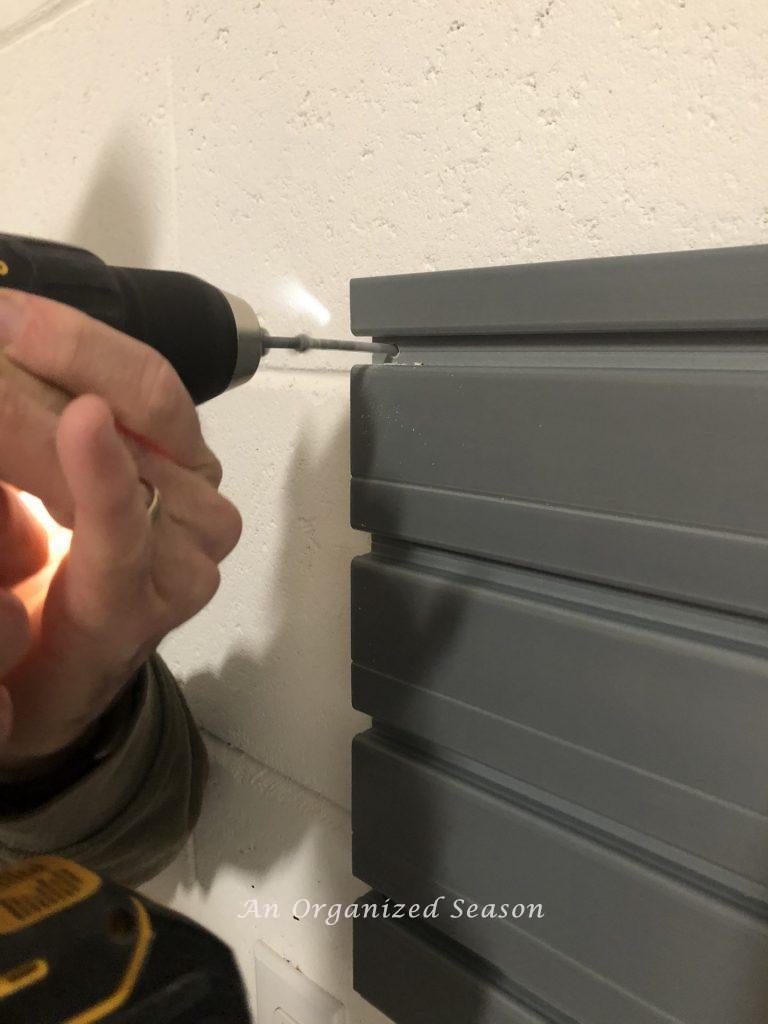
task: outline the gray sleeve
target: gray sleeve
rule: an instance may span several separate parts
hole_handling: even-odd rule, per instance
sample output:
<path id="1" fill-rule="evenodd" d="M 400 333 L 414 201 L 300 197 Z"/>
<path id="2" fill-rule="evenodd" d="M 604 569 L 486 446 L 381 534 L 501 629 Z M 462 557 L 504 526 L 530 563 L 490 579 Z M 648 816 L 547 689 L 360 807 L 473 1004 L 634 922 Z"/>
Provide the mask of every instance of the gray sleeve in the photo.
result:
<path id="1" fill-rule="evenodd" d="M 159 657 L 154 657 L 142 671 L 128 720 L 120 723 L 119 736 L 107 754 L 83 777 L 45 803 L 22 812 L 0 815 L 0 863 L 41 853 L 53 853 L 70 858 L 127 885 L 136 886 L 158 873 L 180 850 L 198 818 L 208 769 L 206 751 L 185 701 L 171 673 Z"/>

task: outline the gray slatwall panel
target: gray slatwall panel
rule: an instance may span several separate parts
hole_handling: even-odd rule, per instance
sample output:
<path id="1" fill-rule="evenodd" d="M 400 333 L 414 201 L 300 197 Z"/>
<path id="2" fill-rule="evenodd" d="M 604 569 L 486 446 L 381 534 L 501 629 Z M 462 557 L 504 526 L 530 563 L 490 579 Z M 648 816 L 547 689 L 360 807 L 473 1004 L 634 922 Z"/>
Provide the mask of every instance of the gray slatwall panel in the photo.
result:
<path id="1" fill-rule="evenodd" d="M 748 330 L 768 327 L 768 245 L 686 252 L 662 253 L 358 279 L 351 281 L 352 323 L 353 333 L 391 337 L 467 333 L 490 335 L 499 333 L 611 331 L 680 331 L 725 329 Z"/>
<path id="2" fill-rule="evenodd" d="M 432 1021 L 441 1024 L 466 1024 L 469 1020 L 482 1024 L 573 1024 L 559 1016 L 545 1016 L 525 1004 L 522 999 L 498 986 L 507 980 L 494 978 L 487 965 L 468 956 L 461 946 L 453 950 L 435 930 L 404 925 L 400 920 L 361 917 L 355 920 L 355 974 L 358 991 L 384 1013 L 396 1018 L 399 1024 L 425 1024 Z M 382 905 L 382 899 L 371 893 L 359 901 L 361 907 Z"/>
<path id="3" fill-rule="evenodd" d="M 540 900 L 548 905 L 545 920 L 526 923 L 443 917 L 429 924 L 356 921 L 355 986 L 399 1024 L 530 1024 L 759 1024 L 768 1014 L 768 846 L 765 748 L 768 585 L 768 247 L 353 281 L 353 324 L 359 332 L 398 336 L 396 364 L 358 368 L 352 380 L 352 522 L 374 533 L 374 555 L 357 560 L 353 570 L 353 692 L 355 705 L 374 717 L 374 729 L 356 740 L 353 761 L 354 868 L 360 879 L 396 901 L 427 903 L 440 895 L 484 902 Z"/>
<path id="4" fill-rule="evenodd" d="M 486 904 L 542 902 L 545 914 L 539 921 L 513 921 L 442 917 L 436 926 L 556 1010 L 590 1024 L 668 1024 L 672 1020 L 703 1024 L 761 1024 L 765 1021 L 768 953 L 768 923 L 479 787 L 476 777 L 455 777 L 440 767 L 369 733 L 355 740 L 353 795 L 354 869 L 357 876 L 396 899 L 426 903 L 441 894 L 449 911 L 457 897 Z"/>
<path id="5" fill-rule="evenodd" d="M 764 649 L 745 647 L 746 638 L 758 639 L 765 629 L 745 631 L 739 621 L 683 609 L 673 627 L 664 620 L 661 601 L 652 606 L 656 617 L 639 618 L 633 601 L 611 593 L 608 608 L 592 604 L 594 588 L 563 585 L 544 576 L 540 592 L 526 590 L 527 577 L 512 570 L 496 572 L 506 586 L 440 573 L 418 564 L 402 565 L 368 557 L 356 559 L 353 569 L 353 691 L 355 706 L 381 722 L 415 734 L 630 827 L 665 842 L 734 873 L 730 880 L 700 864 L 697 870 L 751 899 L 766 900 L 768 876 L 768 742 L 768 666 Z M 720 629 L 717 638 L 706 630 L 713 619 Z"/>
<path id="6" fill-rule="evenodd" d="M 768 373 L 705 370 L 389 367 L 357 368 L 352 379 L 352 424 L 353 523 L 362 528 L 566 573 L 767 614 L 768 606 Z"/>

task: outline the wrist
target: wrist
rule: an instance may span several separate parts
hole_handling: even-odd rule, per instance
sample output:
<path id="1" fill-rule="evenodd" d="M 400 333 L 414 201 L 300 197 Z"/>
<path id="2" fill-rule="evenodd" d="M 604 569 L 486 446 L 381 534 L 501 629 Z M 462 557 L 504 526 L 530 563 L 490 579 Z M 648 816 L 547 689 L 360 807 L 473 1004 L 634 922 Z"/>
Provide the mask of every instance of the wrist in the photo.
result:
<path id="1" fill-rule="evenodd" d="M 19 753 L 0 756 L 0 786 L 34 786 L 48 779 L 52 780 L 55 788 L 62 789 L 70 785 L 100 761 L 104 760 L 120 743 L 130 729 L 136 704 L 141 676 L 136 674 L 105 711 L 68 743 L 49 753 L 39 754 Z"/>
<path id="2" fill-rule="evenodd" d="M 0 755 L 0 783 L 7 785 L 27 783 L 60 772 L 63 767 L 80 756 L 83 751 L 89 747 L 92 740 L 99 730 L 99 719 L 89 724 L 81 733 L 50 752 L 46 753 L 34 753 L 22 750 L 15 752 L 11 750 Z"/>
<path id="3" fill-rule="evenodd" d="M 47 707 L 45 715 L 16 715 L 10 739 L 0 749 L 0 778 L 10 781 L 15 778 L 21 781 L 38 778 L 59 771 L 61 767 L 83 756 L 105 732 L 105 727 L 114 721 L 114 710 L 124 704 L 123 698 L 135 687 L 139 669 L 133 669 L 103 677 L 87 688 L 82 701 L 74 702 L 72 693 L 67 693 L 65 706 Z"/>

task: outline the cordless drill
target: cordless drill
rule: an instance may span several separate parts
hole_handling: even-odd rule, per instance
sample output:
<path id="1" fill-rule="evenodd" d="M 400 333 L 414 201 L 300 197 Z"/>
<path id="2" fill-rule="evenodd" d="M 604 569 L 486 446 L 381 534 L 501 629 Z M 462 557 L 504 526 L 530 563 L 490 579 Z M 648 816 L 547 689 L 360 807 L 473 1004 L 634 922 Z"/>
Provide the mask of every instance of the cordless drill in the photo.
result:
<path id="1" fill-rule="evenodd" d="M 0 286 L 21 290 L 65 303 L 150 345 L 168 359 L 198 405 L 251 378 L 266 351 L 277 348 L 298 350 L 329 349 L 394 355 L 395 347 L 384 343 L 310 338 L 302 333 L 293 337 L 273 337 L 263 328 L 251 307 L 246 302 L 186 273 L 109 266 L 97 256 L 79 247 L 0 233 Z"/>

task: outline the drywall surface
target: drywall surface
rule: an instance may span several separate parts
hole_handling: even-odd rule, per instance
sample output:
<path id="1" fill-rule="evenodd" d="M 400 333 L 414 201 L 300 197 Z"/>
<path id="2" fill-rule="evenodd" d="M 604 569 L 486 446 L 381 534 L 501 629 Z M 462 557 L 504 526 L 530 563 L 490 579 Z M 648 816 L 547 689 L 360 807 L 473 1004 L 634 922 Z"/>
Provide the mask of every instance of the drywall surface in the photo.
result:
<path id="1" fill-rule="evenodd" d="M 274 332 L 307 329 L 348 336 L 347 282 L 350 276 L 759 242 L 768 240 L 766 85 L 768 81 L 768 7 L 760 0 L 578 0 L 356 2 L 340 0 L 59 0 L 0 0 L 2 228 L 80 241 L 114 261 L 194 270 L 252 301 Z M 292 919 L 293 900 L 348 901 L 361 891 L 349 870 L 349 741 L 365 721 L 350 710 L 348 690 L 348 562 L 367 542 L 348 528 L 348 371 L 353 355 L 273 355 L 251 384 L 202 411 L 206 428 L 226 467 L 225 488 L 244 511 L 246 531 L 212 606 L 163 645 L 209 737 L 215 770 L 195 843 L 154 889 L 213 926 L 236 946 L 252 985 L 252 950 L 262 938 L 348 1005 L 351 1024 L 383 1020 L 350 993 L 350 928 Z M 239 917 L 250 897 L 282 904 L 280 920 Z"/>

